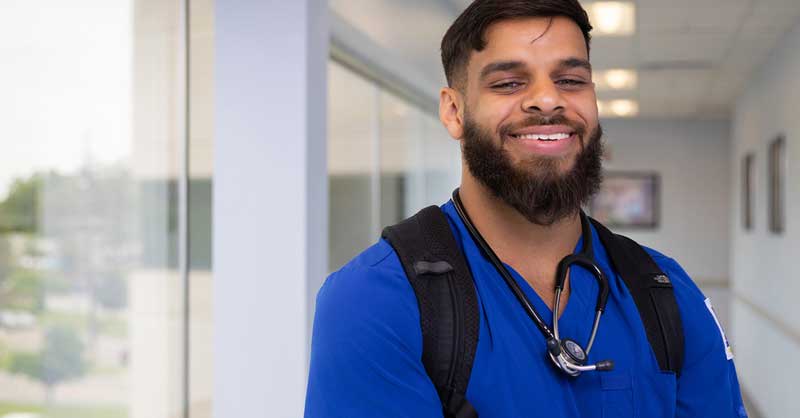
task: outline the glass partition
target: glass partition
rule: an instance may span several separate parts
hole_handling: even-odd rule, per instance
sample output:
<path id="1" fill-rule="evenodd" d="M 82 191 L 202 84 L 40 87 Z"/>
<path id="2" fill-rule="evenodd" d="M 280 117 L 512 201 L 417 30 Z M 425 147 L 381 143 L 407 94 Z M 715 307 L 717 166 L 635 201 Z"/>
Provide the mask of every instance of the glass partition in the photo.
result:
<path id="1" fill-rule="evenodd" d="M 189 335 L 196 347 L 210 347 L 210 235 L 211 141 L 210 88 L 211 0 L 193 2 L 198 30 L 192 53 L 198 54 L 192 131 L 193 154 L 188 155 L 186 4 L 176 0 L 79 0 L 69 2 L 42 0 L 34 2 L 14 1 L 0 3 L 0 48 L 4 59 L 0 71 L 0 99 L 2 151 L 0 155 L 0 417 L 97 418 L 169 418 L 187 416 L 189 385 L 198 410 L 190 416 L 210 416 L 210 352 L 189 349 Z M 188 264 L 197 285 L 188 306 Z M 190 307 L 198 326 L 188 329 Z M 198 367 L 187 370 L 191 351 Z M 190 184 L 187 174 L 190 160 L 194 162 Z"/>
<path id="2" fill-rule="evenodd" d="M 328 137 L 328 156 L 330 221 L 329 246 L 329 270 L 335 270 L 376 239 L 377 225 L 375 213 L 379 208 L 379 187 L 377 174 L 378 148 L 377 138 L 379 127 L 376 120 L 379 97 L 376 86 L 337 63 L 331 62 L 329 66 Z"/>
<path id="3" fill-rule="evenodd" d="M 340 64 L 332 61 L 329 65 L 329 129 L 328 150 L 330 205 L 329 231 L 330 271 L 335 271 L 364 249 L 378 240 L 382 228 L 412 215 L 425 206 L 445 203 L 460 180 L 460 154 L 457 141 L 451 140 L 436 116 L 427 113 L 407 100 Z"/>

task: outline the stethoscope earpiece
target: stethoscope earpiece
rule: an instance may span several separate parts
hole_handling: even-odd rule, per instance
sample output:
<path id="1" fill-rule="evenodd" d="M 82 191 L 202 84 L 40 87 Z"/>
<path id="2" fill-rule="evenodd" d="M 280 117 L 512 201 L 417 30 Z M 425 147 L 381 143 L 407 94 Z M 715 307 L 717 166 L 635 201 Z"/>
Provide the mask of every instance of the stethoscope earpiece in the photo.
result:
<path id="1" fill-rule="evenodd" d="M 590 351 L 593 345 L 599 325 L 599 321 L 606 304 L 609 291 L 608 281 L 600 268 L 595 262 L 593 256 L 591 230 L 587 215 L 580 211 L 583 241 L 583 249 L 581 253 L 568 255 L 559 264 L 557 269 L 553 313 L 552 330 L 544 322 L 511 275 L 472 223 L 462 204 L 457 189 L 453 193 L 453 201 L 457 212 L 472 237 L 490 260 L 528 315 L 545 337 L 548 355 L 556 367 L 569 376 L 576 377 L 585 371 L 607 371 L 613 369 L 614 363 L 610 360 L 604 360 L 592 365 L 586 365 Z M 590 337 L 585 349 L 572 339 L 560 339 L 558 325 L 558 315 L 560 308 L 560 299 L 569 269 L 573 265 L 578 265 L 589 270 L 598 282 L 599 289 L 594 320 Z"/>

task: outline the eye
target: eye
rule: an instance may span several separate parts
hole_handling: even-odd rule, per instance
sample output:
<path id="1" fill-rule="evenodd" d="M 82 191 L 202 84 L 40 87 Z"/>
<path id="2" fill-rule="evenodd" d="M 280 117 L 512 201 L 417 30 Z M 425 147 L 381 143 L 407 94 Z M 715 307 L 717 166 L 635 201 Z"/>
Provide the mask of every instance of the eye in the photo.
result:
<path id="1" fill-rule="evenodd" d="M 585 81 L 576 79 L 562 79 L 555 82 L 558 84 L 564 86 L 572 87 L 577 86 L 581 86 L 587 84 Z"/>
<path id="2" fill-rule="evenodd" d="M 505 91 L 512 90 L 516 89 L 523 85 L 523 83 L 516 81 L 506 81 L 508 82 L 504 82 L 497 84 L 491 86 L 492 89 L 497 90 Z"/>

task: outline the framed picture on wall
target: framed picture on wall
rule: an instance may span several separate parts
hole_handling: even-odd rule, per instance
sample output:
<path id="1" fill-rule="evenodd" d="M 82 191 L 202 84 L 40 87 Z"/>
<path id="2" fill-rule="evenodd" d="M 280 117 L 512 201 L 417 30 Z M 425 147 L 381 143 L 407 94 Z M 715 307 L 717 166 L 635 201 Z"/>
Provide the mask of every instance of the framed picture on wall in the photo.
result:
<path id="1" fill-rule="evenodd" d="M 780 135 L 769 144 L 769 187 L 768 191 L 769 199 L 769 227 L 770 231 L 776 234 L 780 234 L 784 231 L 785 223 L 785 199 L 783 191 L 785 180 L 786 163 L 785 140 L 784 136 Z"/>
<path id="2" fill-rule="evenodd" d="M 754 210 L 753 193 L 755 156 L 752 152 L 744 155 L 742 162 L 742 187 L 741 191 L 742 195 L 742 199 L 741 203 L 742 207 L 742 225 L 745 230 L 751 230 L 753 226 L 753 216 Z"/>
<path id="3" fill-rule="evenodd" d="M 600 190 L 589 204 L 589 211 L 592 217 L 610 227 L 625 228 L 654 229 L 658 227 L 659 220 L 660 190 L 660 178 L 657 173 L 612 171 L 605 173 L 603 183 Z"/>

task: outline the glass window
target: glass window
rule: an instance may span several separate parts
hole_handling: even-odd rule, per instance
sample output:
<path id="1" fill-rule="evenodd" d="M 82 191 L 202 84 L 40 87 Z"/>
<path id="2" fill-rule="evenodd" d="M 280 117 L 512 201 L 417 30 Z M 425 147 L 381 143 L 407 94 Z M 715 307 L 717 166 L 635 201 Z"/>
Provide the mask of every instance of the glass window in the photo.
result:
<path id="1" fill-rule="evenodd" d="M 380 91 L 380 175 L 381 179 L 380 190 L 381 198 L 380 223 L 381 227 L 395 223 L 410 215 L 410 203 L 416 203 L 414 197 L 419 197 L 420 188 L 420 163 L 421 119 L 420 112 L 403 100 L 388 92 Z"/>
<path id="2" fill-rule="evenodd" d="M 0 73 L 3 151 L 0 159 L 0 416 L 48 417 L 161 418 L 183 416 L 187 398 L 187 335 L 192 335 L 198 346 L 210 347 L 210 227 L 211 149 L 210 100 L 196 102 L 192 124 L 192 182 L 186 187 L 187 131 L 184 1 L 151 0 L 42 0 L 0 2 L 0 51 L 4 55 Z M 192 91 L 201 97 L 210 91 L 211 0 L 197 2 L 199 32 L 191 53 L 199 56 Z M 210 353 L 198 351 L 195 358 L 206 366 L 191 369 L 199 377 L 190 400 L 210 405 Z M 185 249 L 189 248 L 195 286 L 192 302 L 199 325 L 187 333 Z M 192 233 L 192 246 L 187 245 L 187 224 Z"/>
<path id="3" fill-rule="evenodd" d="M 421 207 L 433 204 L 441 204 L 447 201 L 455 188 L 459 186 L 461 178 L 461 155 L 459 142 L 451 138 L 449 134 L 437 117 L 425 114 L 423 118 L 422 162 L 424 181 L 424 202 Z"/>
<path id="4" fill-rule="evenodd" d="M 334 271 L 376 240 L 379 232 L 375 213 L 379 208 L 379 187 L 377 173 L 377 137 L 378 133 L 377 116 L 378 92 L 377 87 L 339 64 L 332 61 L 329 65 L 328 141 L 329 202 L 330 206 L 329 257 L 329 270 Z"/>
<path id="5" fill-rule="evenodd" d="M 330 266 L 330 271 L 336 270 L 370 245 L 377 241 L 384 226 L 396 223 L 428 205 L 439 205 L 447 201 L 460 179 L 460 154 L 457 141 L 451 140 L 439 120 L 406 100 L 335 62 L 329 64 L 329 146 L 328 153 L 330 196 Z"/>

